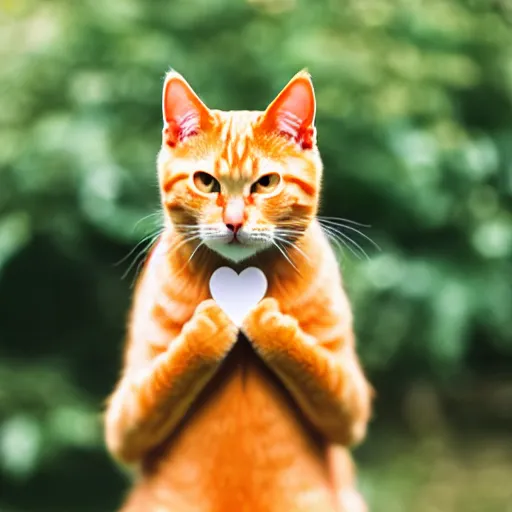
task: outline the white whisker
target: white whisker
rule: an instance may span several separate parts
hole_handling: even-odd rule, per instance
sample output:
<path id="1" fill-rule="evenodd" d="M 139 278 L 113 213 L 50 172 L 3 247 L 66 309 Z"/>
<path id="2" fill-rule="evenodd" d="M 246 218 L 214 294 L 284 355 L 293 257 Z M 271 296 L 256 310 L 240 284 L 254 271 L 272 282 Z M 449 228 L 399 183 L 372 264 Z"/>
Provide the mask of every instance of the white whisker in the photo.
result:
<path id="1" fill-rule="evenodd" d="M 340 223 L 330 222 L 329 227 L 334 228 L 332 229 L 338 230 L 344 228 L 355 232 L 370 242 L 376 249 L 380 251 L 381 249 L 379 245 L 373 240 L 371 238 L 361 231 L 357 229 L 352 226 L 348 226 Z"/>
<path id="2" fill-rule="evenodd" d="M 196 253 L 201 246 L 202 248 L 202 246 L 204 242 L 202 241 L 201 241 L 194 250 L 187 261 L 185 265 L 185 266 L 189 264 Z"/>
<path id="3" fill-rule="evenodd" d="M 338 234 L 332 231 L 326 226 L 322 226 L 323 229 L 327 235 L 328 239 L 336 244 L 336 246 L 343 257 L 345 254 L 343 248 L 343 246 L 347 247 L 356 258 L 360 259 L 360 257 L 356 252 L 355 254 L 354 250 L 343 241 L 338 239 Z"/>
<path id="4" fill-rule="evenodd" d="M 196 235 L 188 237 L 183 238 L 183 240 L 181 240 L 177 246 L 172 248 L 170 254 L 172 254 L 179 250 L 181 247 L 187 243 L 201 238 L 201 236 L 197 234 Z"/>
<path id="5" fill-rule="evenodd" d="M 345 239 L 349 241 L 360 250 L 363 255 L 368 259 L 370 259 L 369 257 L 362 247 L 354 240 L 347 234 L 342 231 L 340 227 L 329 226 L 332 232 L 333 232 Z M 380 250 L 379 246 L 377 244 L 367 237 L 364 234 L 360 233 L 361 234 L 370 241 Z M 343 227 L 350 228 L 349 226 L 345 226 Z"/>
<path id="6" fill-rule="evenodd" d="M 370 260 L 370 258 L 364 249 L 358 243 L 345 233 L 339 232 L 339 235 L 359 249 L 359 250 L 364 256 L 367 260 Z"/>
<path id="7" fill-rule="evenodd" d="M 285 238 L 278 235 L 275 235 L 275 239 L 290 246 L 300 254 L 309 262 L 311 262 L 311 258 L 301 249 L 294 243 L 292 241 L 288 240 Z"/>
<path id="8" fill-rule="evenodd" d="M 369 258 L 366 253 L 359 244 L 353 240 L 347 235 L 343 233 L 338 231 L 331 227 L 329 228 L 329 232 L 333 240 L 338 240 L 342 244 L 348 249 L 349 249 L 352 254 L 359 259 L 361 259 L 361 254 L 364 255 L 368 260 Z M 357 253 L 351 245 L 346 242 L 351 242 L 351 244 L 355 247 L 359 249 L 361 253 Z M 326 226 L 323 228 L 327 230 Z"/>
<path id="9" fill-rule="evenodd" d="M 161 210 L 154 212 L 147 215 L 143 217 L 136 222 L 134 226 L 133 231 L 135 231 L 140 224 L 146 220 L 156 216 L 160 216 L 160 219 L 158 219 L 160 225 L 162 223 L 162 219 L 163 215 Z"/>
<path id="10" fill-rule="evenodd" d="M 365 224 L 354 221 L 349 219 L 336 217 L 328 216 L 323 216 L 317 215 L 317 219 L 320 221 L 329 222 L 334 222 L 347 223 L 355 225 L 362 227 L 366 227 L 368 228 L 372 226 Z"/>
<path id="11" fill-rule="evenodd" d="M 155 234 L 150 237 L 145 237 L 144 242 L 151 238 L 147 244 L 140 250 L 134 258 L 132 262 L 122 276 L 121 279 L 125 279 L 130 272 L 133 268 L 136 263 L 138 263 L 137 267 L 134 278 L 131 285 L 132 287 L 139 272 L 141 265 L 145 262 L 147 254 L 152 247 L 160 236 L 163 230 L 160 230 Z M 138 261 L 142 254 L 144 257 L 138 262 Z M 135 248 L 135 249 L 140 246 L 140 241 Z M 133 250 L 129 253 L 132 254 Z"/>
<path id="12" fill-rule="evenodd" d="M 163 230 L 158 230 L 155 234 L 155 232 L 150 233 L 142 238 L 128 253 L 127 255 L 122 258 L 122 259 L 115 263 L 114 262 L 114 266 L 117 266 L 121 264 L 127 260 L 141 245 L 142 244 L 151 238 L 155 236 L 160 235 Z"/>
<path id="13" fill-rule="evenodd" d="M 273 240 L 272 242 L 273 244 L 281 253 L 294 269 L 300 274 L 300 273 L 297 268 L 291 260 L 287 254 L 285 250 L 282 249 L 279 245 L 277 241 Z"/>

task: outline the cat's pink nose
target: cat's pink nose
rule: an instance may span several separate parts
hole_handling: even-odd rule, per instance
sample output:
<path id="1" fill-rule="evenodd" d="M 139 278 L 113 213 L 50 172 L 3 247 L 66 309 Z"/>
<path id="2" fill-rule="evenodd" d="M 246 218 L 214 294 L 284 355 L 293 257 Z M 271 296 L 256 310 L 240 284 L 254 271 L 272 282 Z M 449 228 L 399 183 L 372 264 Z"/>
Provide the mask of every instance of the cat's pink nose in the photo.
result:
<path id="1" fill-rule="evenodd" d="M 244 210 L 245 206 L 242 198 L 238 198 L 229 200 L 225 208 L 223 216 L 223 220 L 227 228 L 235 234 L 237 233 L 242 226 L 244 222 Z"/>

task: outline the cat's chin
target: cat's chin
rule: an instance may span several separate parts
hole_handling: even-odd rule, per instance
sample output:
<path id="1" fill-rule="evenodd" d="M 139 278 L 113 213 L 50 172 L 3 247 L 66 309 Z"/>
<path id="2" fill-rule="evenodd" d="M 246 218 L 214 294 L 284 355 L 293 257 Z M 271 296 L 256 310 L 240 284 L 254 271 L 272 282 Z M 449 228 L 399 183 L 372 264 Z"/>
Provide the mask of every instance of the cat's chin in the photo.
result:
<path id="1" fill-rule="evenodd" d="M 253 256 L 265 248 L 263 244 L 258 246 L 254 245 L 247 245 L 236 243 L 229 243 L 229 244 L 218 242 L 210 242 L 205 244 L 212 250 L 224 258 L 236 263 L 238 263 Z"/>

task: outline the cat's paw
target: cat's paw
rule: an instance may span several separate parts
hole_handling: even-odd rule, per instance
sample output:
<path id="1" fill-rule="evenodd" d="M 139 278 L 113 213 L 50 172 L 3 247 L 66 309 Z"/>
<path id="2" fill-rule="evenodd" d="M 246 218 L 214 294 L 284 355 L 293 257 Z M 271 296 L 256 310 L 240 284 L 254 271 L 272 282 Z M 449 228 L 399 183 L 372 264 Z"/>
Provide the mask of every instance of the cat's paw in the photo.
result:
<path id="1" fill-rule="evenodd" d="M 272 298 L 265 298 L 251 311 L 244 321 L 242 328 L 244 333 L 257 351 L 265 356 L 270 356 L 284 351 L 288 351 L 288 347 L 292 344 L 299 327 L 297 320 L 291 316 L 281 313 L 278 302 Z"/>
<path id="2" fill-rule="evenodd" d="M 215 360 L 222 359 L 236 342 L 239 330 L 213 299 L 202 301 L 196 309 L 191 319 L 184 327 L 182 333 L 188 341 L 189 347 L 195 351 L 198 356 L 207 360 Z"/>
<path id="3" fill-rule="evenodd" d="M 279 304 L 277 300 L 271 297 L 262 299 L 256 306 L 254 306 L 251 310 L 244 321 L 244 326 L 249 323 L 261 323 L 262 320 L 265 321 L 269 315 L 280 313 L 280 309 Z"/>
<path id="4" fill-rule="evenodd" d="M 197 307 L 192 318 L 212 325 L 210 328 L 214 330 L 215 327 L 220 330 L 232 327 L 236 328 L 234 324 L 227 315 L 213 299 L 208 299 L 201 302 Z"/>

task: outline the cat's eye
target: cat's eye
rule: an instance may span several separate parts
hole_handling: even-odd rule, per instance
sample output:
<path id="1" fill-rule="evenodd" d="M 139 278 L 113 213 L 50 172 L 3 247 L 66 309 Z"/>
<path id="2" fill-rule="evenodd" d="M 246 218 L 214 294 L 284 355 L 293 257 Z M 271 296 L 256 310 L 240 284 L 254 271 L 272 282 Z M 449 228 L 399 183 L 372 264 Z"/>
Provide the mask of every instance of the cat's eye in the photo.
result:
<path id="1" fill-rule="evenodd" d="M 218 180 L 208 173 L 201 171 L 194 173 L 193 178 L 194 184 L 198 190 L 204 193 L 216 193 L 220 192 L 220 184 Z"/>
<path id="2" fill-rule="evenodd" d="M 271 173 L 260 177 L 257 181 L 252 184 L 250 191 L 252 193 L 257 193 L 266 194 L 270 193 L 275 190 L 280 181 L 280 176 L 276 173 Z"/>

